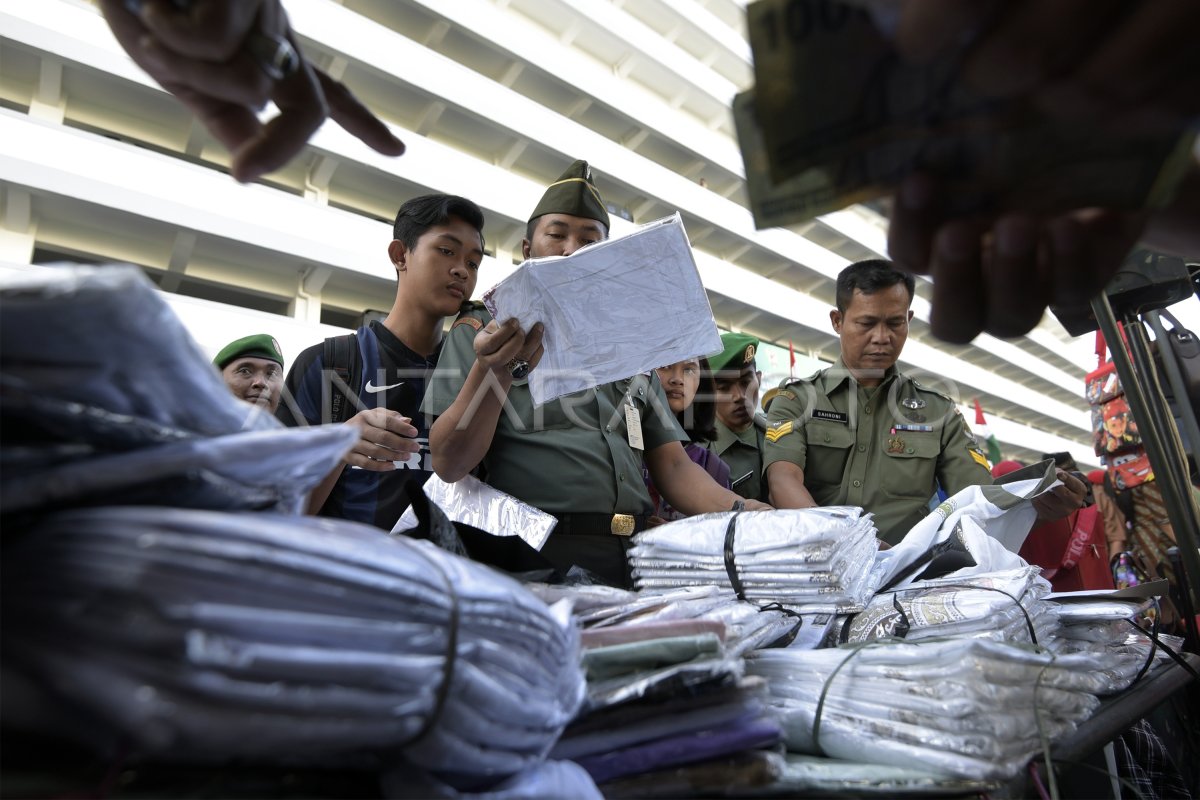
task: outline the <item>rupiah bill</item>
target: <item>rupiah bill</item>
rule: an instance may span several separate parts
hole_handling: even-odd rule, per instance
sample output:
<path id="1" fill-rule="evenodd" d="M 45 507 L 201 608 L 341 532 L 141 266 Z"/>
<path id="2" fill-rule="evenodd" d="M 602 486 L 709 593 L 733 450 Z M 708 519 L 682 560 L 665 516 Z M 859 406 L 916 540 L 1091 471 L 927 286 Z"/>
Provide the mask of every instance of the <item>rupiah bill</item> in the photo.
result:
<path id="1" fill-rule="evenodd" d="M 751 204 L 758 228 L 794 224 L 860 201 L 889 194 L 914 168 L 929 171 L 948 184 L 956 204 L 949 213 L 967 214 L 1017 208 L 1037 212 L 1054 212 L 1089 206 L 1129 209 L 1160 206 L 1169 200 L 1189 161 L 1194 132 L 1146 128 L 1137 120 L 1105 124 L 1102 136 L 1093 125 L 1051 119 L 1025 98 L 998 100 L 977 95 L 957 78 L 962 52 L 948 53 L 928 63 L 914 64 L 902 60 L 861 1 L 849 4 L 833 0 L 759 0 L 748 7 L 748 26 L 755 63 L 756 87 L 735 99 L 734 113 L 745 164 Z M 876 12 L 893 4 L 888 0 L 870 0 Z"/>

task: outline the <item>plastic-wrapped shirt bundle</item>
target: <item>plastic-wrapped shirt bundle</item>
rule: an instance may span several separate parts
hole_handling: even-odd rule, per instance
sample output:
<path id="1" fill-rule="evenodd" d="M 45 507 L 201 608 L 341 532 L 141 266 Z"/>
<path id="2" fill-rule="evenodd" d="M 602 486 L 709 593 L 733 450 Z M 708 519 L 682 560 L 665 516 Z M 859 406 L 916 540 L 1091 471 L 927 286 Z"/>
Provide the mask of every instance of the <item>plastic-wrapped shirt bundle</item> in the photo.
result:
<path id="1" fill-rule="evenodd" d="M 965 636 L 1034 644 L 1045 642 L 1057 628 L 1057 605 L 1043 599 L 1050 591 L 1050 584 L 1041 577 L 1039 568 L 1028 566 L 1006 571 L 916 582 L 898 590 L 878 593 L 870 602 L 864 611 L 855 616 L 846 629 L 845 641 L 861 642 L 879 638 L 895 637 L 913 641 L 937 637 Z"/>
<path id="2" fill-rule="evenodd" d="M 146 503 L 220 509 L 270 509 L 298 512 L 303 496 L 332 469 L 355 440 L 356 432 L 342 427 L 284 430 L 271 415 L 234 397 L 177 317 L 138 268 L 63 267 L 4 279 L 0 287 L 0 417 L 2 428 L 0 506 L 7 513 L 77 504 Z M 31 335 L 49 321 L 54 320 L 54 336 Z"/>
<path id="3" fill-rule="evenodd" d="M 876 530 L 868 515 L 854 507 L 707 514 L 674 522 L 636 534 L 629 556 L 637 588 L 655 591 L 690 585 L 716 585 L 744 600 L 841 611 L 860 610 L 876 587 L 868 575 L 877 549 Z"/>
<path id="4" fill-rule="evenodd" d="M 746 648 L 764 645 L 787 634 L 796 623 L 777 609 L 764 611 L 721 595 L 714 587 L 696 587 L 652 596 L 588 586 L 576 590 L 578 618 L 588 620 L 581 637 L 589 693 L 585 713 L 568 728 L 552 755 L 577 761 L 603 786 L 621 779 L 623 792 L 644 796 L 661 787 L 662 772 L 736 756 L 779 742 L 780 728 L 766 710 L 762 680 L 744 681 L 741 653 Z M 708 787 L 743 785 L 747 774 L 761 775 L 761 770 L 732 769 L 726 782 L 717 777 Z M 547 599 L 572 597 L 570 588 L 536 585 L 533 590 Z"/>
<path id="5" fill-rule="evenodd" d="M 751 650 L 768 646 L 795 633 L 798 625 L 803 626 L 801 618 L 780 608 L 764 607 L 735 600 L 715 586 L 695 586 L 658 593 L 638 593 L 602 586 L 565 587 L 543 584 L 529 584 L 530 588 L 547 602 L 568 598 L 572 600 L 574 615 L 585 629 L 582 635 L 585 647 L 651 630 L 669 630 L 671 626 L 687 621 L 721 630 L 725 656 L 738 659 Z"/>
<path id="6" fill-rule="evenodd" d="M 50 516 L 6 548 L 3 569 L 6 669 L 17 670 L 98 723 L 77 728 L 101 750 L 120 740 L 144 755 L 167 761 L 350 765 L 426 773 L 454 787 L 478 791 L 543 765 L 544 758 L 583 700 L 585 683 L 578 665 L 578 633 L 565 607 L 549 608 L 512 579 L 421 542 L 384 536 L 373 528 L 333 519 L 138 507 L 73 510 Z M 574 785 L 574 795 L 595 795 L 586 777 Z"/>
<path id="7" fill-rule="evenodd" d="M 1170 661 L 1170 656 L 1130 623 L 1135 622 L 1149 630 L 1154 624 L 1145 618 L 1152 608 L 1152 600 L 1124 600 L 1094 595 L 1089 597 L 1065 595 L 1051 596 L 1054 605 L 1058 606 L 1061 625 L 1048 645 L 1055 653 L 1088 655 L 1094 659 L 1098 667 L 1097 674 L 1108 679 L 1109 683 L 1097 694 L 1112 694 L 1129 688 L 1143 670 Z M 1183 639 L 1165 634 L 1158 634 L 1159 641 L 1177 653 L 1181 652 Z"/>
<path id="8" fill-rule="evenodd" d="M 921 768 L 980 781 L 1013 777 L 1043 744 L 1039 730 L 1051 740 L 1069 733 L 1100 704 L 1094 693 L 1104 685 L 1105 678 L 1095 675 L 1092 660 L 1084 656 L 1055 656 L 1047 652 L 981 639 L 953 639 L 912 643 L 875 643 L 821 650 L 772 649 L 754 653 L 748 662 L 748 672 L 767 678 L 772 702 L 783 718 L 788 750 L 880 764 Z"/>

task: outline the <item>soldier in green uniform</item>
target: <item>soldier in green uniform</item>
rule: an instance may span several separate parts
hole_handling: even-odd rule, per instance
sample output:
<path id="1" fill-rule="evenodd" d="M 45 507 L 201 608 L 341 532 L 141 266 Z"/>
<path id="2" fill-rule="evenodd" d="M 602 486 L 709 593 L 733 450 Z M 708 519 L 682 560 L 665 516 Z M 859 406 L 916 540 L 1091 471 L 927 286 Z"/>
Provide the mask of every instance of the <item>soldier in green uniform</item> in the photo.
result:
<path id="1" fill-rule="evenodd" d="M 993 482 L 986 460 L 953 400 L 901 374 L 895 367 L 908 334 L 915 280 L 883 260 L 871 260 L 849 265 L 837 278 L 837 307 L 829 316 L 841 340 L 841 356 L 836 364 L 805 379 L 785 382 L 769 401 L 764 464 L 772 502 L 780 508 L 844 505 L 860 506 L 873 513 L 881 539 L 895 544 L 924 516 L 938 484 L 951 495 L 968 486 Z M 1063 485 L 1034 501 L 1041 519 L 1060 518 L 1081 505 L 1085 488 L 1075 478 L 1059 470 Z"/>
<path id="2" fill-rule="evenodd" d="M 528 551 L 526 564 L 503 564 L 527 569 L 548 564 L 564 571 L 577 564 L 611 585 L 630 585 L 625 555 L 631 533 L 644 527 L 653 507 L 642 477 L 643 461 L 661 495 L 675 508 L 687 514 L 729 510 L 742 498 L 719 485 L 685 453 L 681 442 L 687 439 L 670 412 L 659 378 L 652 373 L 576 393 L 534 408 L 528 386 L 529 375 L 541 358 L 541 324 L 526 332 L 513 319 L 499 326 L 482 307 L 460 315 L 452 326 L 444 344 L 438 370 L 427 391 L 423 410 L 438 417 L 429 435 L 434 469 L 443 480 L 454 482 L 482 463 L 487 483 L 554 515 L 560 520 L 539 554 Z M 546 192 L 530 217 L 522 253 L 527 258 L 570 254 L 584 245 L 608 238 L 609 219 L 586 162 L 577 160 Z"/>
<path id="3" fill-rule="evenodd" d="M 757 413 L 761 373 L 757 371 L 755 357 L 760 340 L 745 334 L 728 332 L 722 334 L 723 352 L 710 359 L 714 380 L 717 437 L 710 447 L 730 466 L 732 489 L 744 498 L 766 501 L 767 485 L 762 476 L 765 418 Z"/>

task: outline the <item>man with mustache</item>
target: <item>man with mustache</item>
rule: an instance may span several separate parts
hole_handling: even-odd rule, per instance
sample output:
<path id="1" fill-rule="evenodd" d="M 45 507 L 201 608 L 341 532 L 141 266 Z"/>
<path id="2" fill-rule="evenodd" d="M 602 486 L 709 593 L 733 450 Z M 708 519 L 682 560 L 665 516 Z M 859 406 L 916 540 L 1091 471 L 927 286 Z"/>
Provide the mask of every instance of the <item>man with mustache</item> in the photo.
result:
<path id="1" fill-rule="evenodd" d="M 922 386 L 896 369 L 913 314 L 914 278 L 881 259 L 853 263 L 838 275 L 835 309 L 830 312 L 831 325 L 842 341 L 839 362 L 805 379 L 786 382 L 770 402 L 763 462 L 772 504 L 780 509 L 841 505 L 859 506 L 873 513 L 880 538 L 893 545 L 928 513 L 928 504 L 939 483 L 950 496 L 968 486 L 993 483 L 988 463 L 952 399 Z M 1059 469 L 1061 486 L 1033 501 L 1041 519 L 1058 519 L 1081 505 L 1086 488 L 1071 475 Z"/>

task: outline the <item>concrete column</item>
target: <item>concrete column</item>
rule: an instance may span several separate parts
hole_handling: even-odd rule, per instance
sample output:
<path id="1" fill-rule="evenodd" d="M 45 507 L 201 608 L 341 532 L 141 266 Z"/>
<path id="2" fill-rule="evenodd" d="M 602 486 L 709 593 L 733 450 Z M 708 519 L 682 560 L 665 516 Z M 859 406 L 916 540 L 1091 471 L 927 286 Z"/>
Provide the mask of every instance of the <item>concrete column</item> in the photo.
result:
<path id="1" fill-rule="evenodd" d="M 32 263 L 36 237 L 36 225 L 33 218 L 31 194 L 24 188 L 9 185 L 0 187 L 0 262 L 24 264 Z"/>

